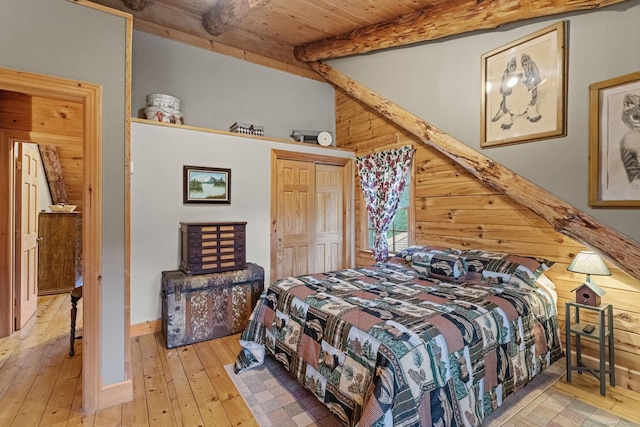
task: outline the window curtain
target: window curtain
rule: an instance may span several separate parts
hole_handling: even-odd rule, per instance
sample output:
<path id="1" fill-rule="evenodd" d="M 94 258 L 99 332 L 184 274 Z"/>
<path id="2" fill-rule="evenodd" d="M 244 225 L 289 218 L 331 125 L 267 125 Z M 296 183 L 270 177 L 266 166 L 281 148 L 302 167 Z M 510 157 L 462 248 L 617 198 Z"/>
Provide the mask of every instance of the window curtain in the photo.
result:
<path id="1" fill-rule="evenodd" d="M 387 260 L 389 252 L 386 233 L 392 224 L 396 214 L 399 202 L 404 190 L 407 181 L 406 179 L 415 150 L 410 145 L 375 153 L 369 155 L 356 157 L 355 161 L 364 195 L 369 217 L 375 231 L 375 241 L 373 251 L 374 260 L 378 263 Z"/>

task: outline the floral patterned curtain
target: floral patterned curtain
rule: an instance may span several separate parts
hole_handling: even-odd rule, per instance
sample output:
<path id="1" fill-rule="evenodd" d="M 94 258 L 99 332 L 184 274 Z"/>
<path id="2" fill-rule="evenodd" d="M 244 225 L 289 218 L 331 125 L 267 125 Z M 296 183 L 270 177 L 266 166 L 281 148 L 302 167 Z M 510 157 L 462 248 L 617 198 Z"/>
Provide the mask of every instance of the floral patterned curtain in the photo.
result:
<path id="1" fill-rule="evenodd" d="M 358 170 L 369 217 L 376 233 L 373 251 L 373 255 L 376 262 L 384 262 L 388 256 L 388 246 L 386 233 L 393 222 L 406 182 L 406 178 L 415 150 L 410 145 L 354 158 Z"/>

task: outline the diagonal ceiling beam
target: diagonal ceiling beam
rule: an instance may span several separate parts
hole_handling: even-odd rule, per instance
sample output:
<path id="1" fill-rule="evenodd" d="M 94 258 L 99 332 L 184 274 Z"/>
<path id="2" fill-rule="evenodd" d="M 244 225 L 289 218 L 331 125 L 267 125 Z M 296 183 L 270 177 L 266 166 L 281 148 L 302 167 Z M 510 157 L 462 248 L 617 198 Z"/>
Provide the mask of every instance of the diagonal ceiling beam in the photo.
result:
<path id="1" fill-rule="evenodd" d="M 332 37 L 296 47 L 293 53 L 298 61 L 306 62 L 341 57 L 432 40 L 473 31 L 491 29 L 516 21 L 582 10 L 588 10 L 601 8 L 629 0 L 541 0 L 531 1 L 509 0 L 494 1 L 490 0 L 453 0 L 455 1 L 440 2 L 437 6 L 416 12 L 388 21 L 361 28 L 346 34 Z"/>
<path id="2" fill-rule="evenodd" d="M 351 96 L 366 104 L 383 116 L 410 132 L 427 145 L 439 151 L 456 162 L 484 183 L 528 208 L 545 220 L 557 231 L 599 252 L 622 270 L 640 280 L 640 244 L 573 207 L 554 195 L 473 149 L 437 128 L 326 64 L 311 62 L 310 67 Z"/>
<path id="3" fill-rule="evenodd" d="M 211 35 L 217 36 L 225 32 L 237 22 L 241 20 L 253 11 L 267 4 L 271 0 L 221 0 L 212 7 L 207 13 L 203 15 L 203 27 Z"/>

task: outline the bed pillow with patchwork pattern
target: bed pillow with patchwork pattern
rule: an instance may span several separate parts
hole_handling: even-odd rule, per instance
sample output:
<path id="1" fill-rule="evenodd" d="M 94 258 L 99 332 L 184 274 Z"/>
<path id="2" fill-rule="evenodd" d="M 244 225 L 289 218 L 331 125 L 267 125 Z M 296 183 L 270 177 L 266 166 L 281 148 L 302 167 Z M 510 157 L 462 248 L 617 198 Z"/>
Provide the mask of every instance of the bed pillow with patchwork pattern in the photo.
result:
<path id="1" fill-rule="evenodd" d="M 427 252 L 433 250 L 438 250 L 444 252 L 454 252 L 460 255 L 461 251 L 460 250 L 449 248 L 443 246 L 429 245 L 412 245 L 395 253 L 395 254 L 386 261 L 388 263 L 404 265 L 409 265 L 411 261 L 413 254 L 417 252 Z"/>
<path id="2" fill-rule="evenodd" d="M 445 281 L 453 282 L 464 281 L 467 277 L 468 269 L 464 259 L 457 250 L 451 249 L 442 250 L 438 249 L 430 249 L 432 250 L 413 252 L 411 259 L 411 267 L 421 276 L 427 278 L 434 278 Z"/>
<path id="3" fill-rule="evenodd" d="M 542 273 L 555 263 L 546 259 L 523 256 L 519 255 L 479 250 L 467 250 L 463 254 L 468 270 L 468 275 L 470 279 L 480 280 L 489 284 L 512 289 L 517 291 L 526 292 L 534 290 L 537 288 L 536 282 Z"/>

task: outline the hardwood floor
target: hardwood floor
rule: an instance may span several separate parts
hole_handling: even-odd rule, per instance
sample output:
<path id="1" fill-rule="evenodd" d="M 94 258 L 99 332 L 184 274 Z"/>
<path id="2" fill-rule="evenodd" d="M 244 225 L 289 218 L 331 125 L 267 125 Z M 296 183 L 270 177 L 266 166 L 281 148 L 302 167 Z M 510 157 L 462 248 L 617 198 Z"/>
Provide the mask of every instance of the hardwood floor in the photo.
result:
<path id="1" fill-rule="evenodd" d="M 93 414 L 83 414 L 81 406 L 81 340 L 75 342 L 76 356 L 69 357 L 70 298 L 67 294 L 38 297 L 38 312 L 23 329 L 8 337 L 0 339 L 0 426 L 30 427 L 35 426 L 207 426 L 258 426 L 248 408 L 224 370 L 224 365 L 232 363 L 240 349 L 237 335 L 169 350 L 165 346 L 161 334 L 148 334 L 132 339 L 132 357 L 134 381 L 134 399 L 130 402 L 98 411 Z M 599 395 L 597 382 L 589 375 L 574 375 L 572 384 L 560 380 L 554 387 L 563 392 L 640 424 L 640 415 L 637 410 L 640 403 L 640 394 L 619 388 L 608 387 L 606 398 Z M 78 315 L 78 334 L 82 334 L 82 299 Z"/>

